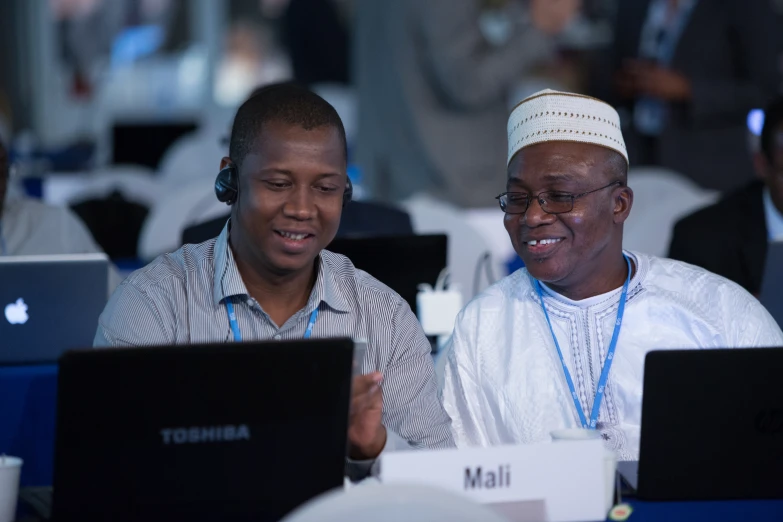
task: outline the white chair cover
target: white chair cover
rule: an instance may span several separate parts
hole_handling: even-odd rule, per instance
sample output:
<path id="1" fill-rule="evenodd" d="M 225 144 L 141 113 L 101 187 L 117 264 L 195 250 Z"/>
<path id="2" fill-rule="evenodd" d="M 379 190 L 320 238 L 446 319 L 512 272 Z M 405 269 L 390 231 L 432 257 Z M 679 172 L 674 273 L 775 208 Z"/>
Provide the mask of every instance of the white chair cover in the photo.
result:
<path id="1" fill-rule="evenodd" d="M 312 86 L 312 90 L 333 106 L 341 119 L 345 128 L 347 141 L 349 146 L 355 143 L 358 125 L 358 103 L 356 93 L 354 88 L 340 84 L 326 83 L 320 83 Z"/>
<path id="2" fill-rule="evenodd" d="M 169 147 L 162 158 L 158 169 L 160 178 L 163 183 L 169 185 L 175 185 L 181 183 L 188 183 L 198 180 L 213 180 L 219 171 L 220 161 L 224 156 L 228 156 L 228 145 L 221 142 L 230 132 L 229 126 L 208 125 L 205 129 L 201 129 L 193 133 L 181 137 Z"/>
<path id="3" fill-rule="evenodd" d="M 629 218 L 625 223 L 623 244 L 624 248 L 662 257 L 667 257 L 674 225 L 681 218 L 697 210 L 713 203 L 719 198 L 719 193 L 701 188 L 685 177 L 666 169 L 660 168 L 645 167 L 633 169 L 629 172 L 628 185 L 634 190 L 634 202 Z"/>
<path id="4" fill-rule="evenodd" d="M 208 180 L 197 180 L 187 184 L 179 184 L 175 190 L 168 190 L 151 210 L 141 230 L 139 239 L 138 250 L 139 257 L 145 261 L 149 261 L 161 254 L 176 250 L 182 245 L 181 240 L 182 233 L 187 227 L 228 213 L 229 207 L 217 200 L 214 191 L 214 177 Z"/>
<path id="5" fill-rule="evenodd" d="M 495 281 L 488 282 L 484 272 L 479 265 L 485 255 L 492 251 L 482 235 L 469 224 L 464 210 L 424 195 L 417 195 L 405 201 L 401 202 L 401 206 L 410 214 L 414 231 L 418 234 L 446 234 L 448 238 L 447 264 L 451 275 L 451 284 L 458 283 L 463 299 L 463 303 L 467 303 L 475 295 L 474 283 L 476 278 L 477 270 L 481 270 L 479 292 Z"/>

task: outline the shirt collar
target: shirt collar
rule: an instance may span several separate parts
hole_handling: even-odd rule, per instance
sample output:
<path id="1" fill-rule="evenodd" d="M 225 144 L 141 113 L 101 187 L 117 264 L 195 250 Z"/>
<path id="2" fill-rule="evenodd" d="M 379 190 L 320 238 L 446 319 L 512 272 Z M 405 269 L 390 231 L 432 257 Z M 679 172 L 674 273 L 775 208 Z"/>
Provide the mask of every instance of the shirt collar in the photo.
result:
<path id="1" fill-rule="evenodd" d="M 214 256 L 215 270 L 213 286 L 213 299 L 215 305 L 219 305 L 226 297 L 241 296 L 248 296 L 249 294 L 240 274 L 234 258 L 233 253 L 229 245 L 229 235 L 230 221 L 229 219 L 220 234 L 217 238 L 214 247 Z"/>
<path id="2" fill-rule="evenodd" d="M 774 206 L 769 189 L 765 187 L 763 193 L 764 211 L 768 234 L 768 240 L 771 242 L 783 241 L 783 214 Z"/>
<path id="3" fill-rule="evenodd" d="M 213 299 L 215 305 L 220 305 L 225 298 L 237 296 L 248 297 L 248 292 L 235 261 L 232 250 L 229 245 L 229 237 L 230 219 L 217 238 L 214 247 L 214 254 L 215 272 L 213 286 Z M 310 312 L 323 302 L 336 311 L 346 312 L 350 310 L 346 297 L 340 290 L 336 279 L 336 275 L 328 260 L 321 254 L 318 259 L 318 271 L 315 283 L 306 307 L 306 312 Z"/>
<path id="4" fill-rule="evenodd" d="M 350 311 L 350 307 L 344 292 L 342 292 L 337 280 L 337 275 L 333 267 L 330 263 L 329 255 L 334 256 L 334 254 L 328 253 L 325 256 L 323 250 L 318 259 L 318 272 L 316 280 L 308 305 L 308 311 L 313 309 L 316 305 L 322 301 L 335 311 L 346 312 Z"/>
<path id="5" fill-rule="evenodd" d="M 622 290 L 622 286 L 608 292 L 581 300 L 572 300 L 554 291 L 544 283 L 541 283 L 542 289 L 545 296 L 564 304 L 581 308 L 587 308 L 619 296 Z M 631 296 L 632 292 L 641 282 L 646 275 L 647 267 L 646 259 L 628 250 L 623 250 L 624 254 L 627 255 L 635 266 L 635 271 L 630 281 L 628 291 L 628 296 Z M 535 279 L 528 273 L 532 284 L 535 289 Z M 534 296 L 538 299 L 537 295 Z"/>

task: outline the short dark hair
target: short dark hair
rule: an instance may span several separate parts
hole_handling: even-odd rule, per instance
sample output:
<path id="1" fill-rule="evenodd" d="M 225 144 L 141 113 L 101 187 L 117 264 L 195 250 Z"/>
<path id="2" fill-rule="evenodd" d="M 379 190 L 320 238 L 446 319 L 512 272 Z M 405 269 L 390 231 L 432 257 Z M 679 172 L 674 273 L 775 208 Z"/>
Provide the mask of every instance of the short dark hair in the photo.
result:
<path id="1" fill-rule="evenodd" d="M 347 142 L 343 124 L 335 109 L 325 100 L 310 90 L 293 83 L 280 83 L 256 89 L 246 101 L 239 107 L 232 126 L 229 148 L 229 156 L 239 169 L 246 155 L 252 151 L 265 123 L 276 122 L 297 125 L 307 130 L 328 126 L 338 130 L 345 149 L 345 156 L 347 162 Z"/>
<path id="2" fill-rule="evenodd" d="M 774 162 L 774 134 L 783 121 L 783 97 L 778 97 L 765 109 L 764 122 L 760 138 L 761 151 L 770 162 Z"/>

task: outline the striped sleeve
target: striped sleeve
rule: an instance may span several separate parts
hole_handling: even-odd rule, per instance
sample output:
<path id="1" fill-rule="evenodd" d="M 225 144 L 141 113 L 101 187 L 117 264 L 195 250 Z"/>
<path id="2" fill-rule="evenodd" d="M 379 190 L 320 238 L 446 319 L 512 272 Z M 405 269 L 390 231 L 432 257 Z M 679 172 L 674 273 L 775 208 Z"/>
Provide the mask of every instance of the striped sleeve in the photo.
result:
<path id="1" fill-rule="evenodd" d="M 393 431 L 408 442 L 410 448 L 442 448 L 454 446 L 449 419 L 439 399 L 431 353 L 431 347 L 410 307 L 404 300 L 400 299 L 392 320 L 392 346 L 388 365 L 384 374 L 384 423 L 388 429 Z"/>
<path id="2" fill-rule="evenodd" d="M 164 308 L 156 303 L 148 293 L 144 292 L 126 280 L 115 290 L 100 317 L 93 345 L 95 347 L 130 347 L 174 344 L 175 339 L 170 327 L 175 323 L 171 320 L 166 320 L 160 311 Z"/>

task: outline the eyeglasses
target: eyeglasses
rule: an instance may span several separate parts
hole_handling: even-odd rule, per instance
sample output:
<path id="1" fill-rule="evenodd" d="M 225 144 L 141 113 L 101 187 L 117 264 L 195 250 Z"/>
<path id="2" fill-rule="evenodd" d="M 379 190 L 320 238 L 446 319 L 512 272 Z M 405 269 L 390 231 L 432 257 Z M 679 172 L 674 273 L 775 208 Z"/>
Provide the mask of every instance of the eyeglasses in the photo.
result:
<path id="1" fill-rule="evenodd" d="M 533 198 L 536 199 L 544 212 L 551 214 L 558 214 L 567 213 L 573 210 L 575 200 L 592 193 L 617 185 L 621 185 L 624 183 L 618 180 L 613 182 L 608 185 L 589 191 L 575 195 L 570 193 L 555 191 L 544 191 L 532 197 L 527 194 L 519 192 L 505 192 L 496 197 L 499 203 L 501 210 L 507 214 L 525 214 Z"/>

